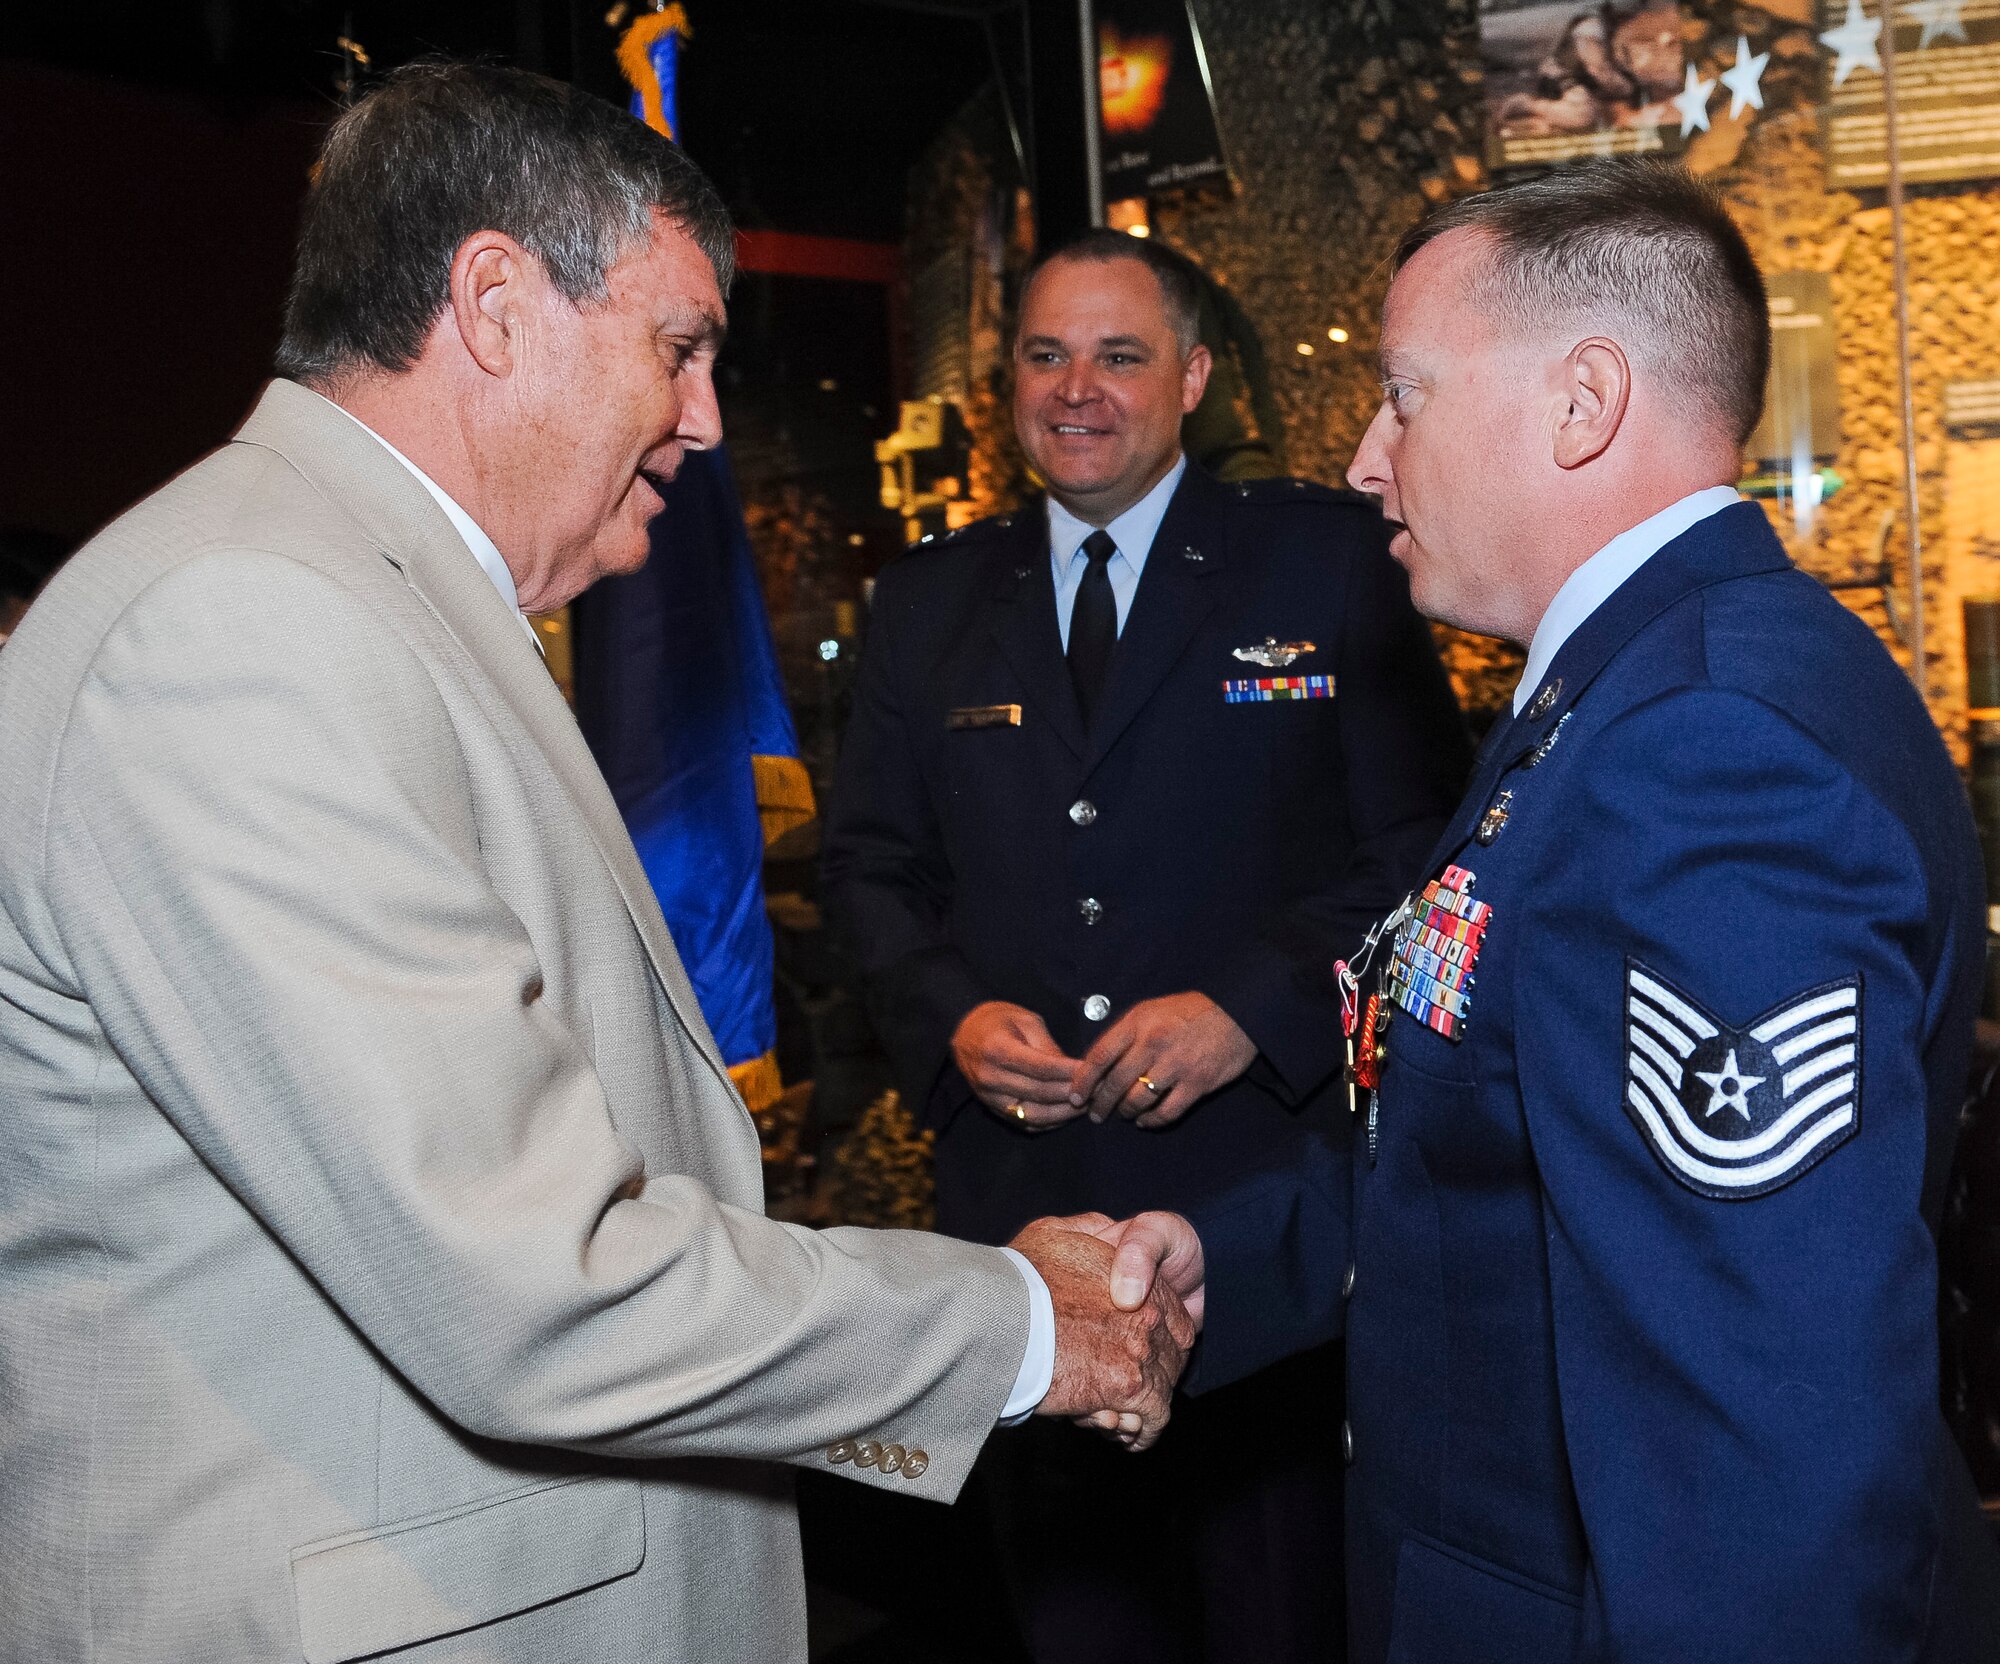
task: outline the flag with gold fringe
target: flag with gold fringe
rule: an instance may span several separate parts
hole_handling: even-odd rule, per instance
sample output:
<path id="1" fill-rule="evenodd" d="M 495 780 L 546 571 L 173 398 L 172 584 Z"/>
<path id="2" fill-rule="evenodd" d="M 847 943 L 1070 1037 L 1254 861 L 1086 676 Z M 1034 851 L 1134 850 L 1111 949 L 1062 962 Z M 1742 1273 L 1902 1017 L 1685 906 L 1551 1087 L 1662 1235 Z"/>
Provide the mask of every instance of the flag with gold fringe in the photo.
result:
<path id="1" fill-rule="evenodd" d="M 689 453 L 652 528 L 651 560 L 638 573 L 604 580 L 573 603 L 576 715 L 634 838 L 702 1010 L 751 1110 L 766 1108 L 783 1090 L 774 1054 L 773 937 L 763 904 L 762 859 L 767 844 L 816 814 L 812 785 L 801 761 L 734 480 L 724 451 Z"/>
<path id="2" fill-rule="evenodd" d="M 676 2 L 642 14 L 623 33 L 616 52 L 620 70 L 631 88 L 630 112 L 669 140 L 678 138 L 677 94 L 680 45 L 692 34 L 684 7 Z"/>

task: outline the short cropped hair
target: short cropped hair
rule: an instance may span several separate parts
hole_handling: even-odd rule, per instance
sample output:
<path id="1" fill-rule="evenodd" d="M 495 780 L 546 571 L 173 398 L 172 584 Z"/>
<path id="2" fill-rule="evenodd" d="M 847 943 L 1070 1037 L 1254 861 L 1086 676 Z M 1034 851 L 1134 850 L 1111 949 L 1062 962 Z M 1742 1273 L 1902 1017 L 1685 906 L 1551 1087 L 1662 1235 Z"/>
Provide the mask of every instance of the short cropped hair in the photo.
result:
<path id="1" fill-rule="evenodd" d="M 1199 316 L 1202 297 L 1199 270 L 1184 256 L 1146 239 L 1108 228 L 1094 228 L 1038 257 L 1029 270 L 1023 294 L 1043 269 L 1055 261 L 1083 261 L 1101 263 L 1122 259 L 1133 260 L 1148 269 L 1159 283 L 1168 320 L 1184 353 L 1192 350 L 1199 340 Z"/>
<path id="2" fill-rule="evenodd" d="M 412 367 L 447 300 L 450 266 L 462 242 L 479 230 L 501 231 L 536 256 L 561 294 L 579 306 L 606 298 L 606 271 L 632 244 L 650 236 L 654 208 L 685 230 L 707 256 L 725 293 L 734 271 L 733 228 L 712 184 L 678 147 L 626 113 L 587 93 L 535 74 L 498 66 L 426 61 L 399 68 L 340 117 L 327 136 L 306 206 L 275 368 L 281 376 L 321 383 L 358 370 L 402 371 Z"/>
<path id="3" fill-rule="evenodd" d="M 1569 327 L 1586 333 L 1600 328 L 1634 353 L 1673 390 L 1708 408 L 1729 425 L 1738 444 L 1747 442 L 1761 414 L 1772 348 L 1765 287 L 1753 255 L 1717 193 L 1678 165 L 1655 159 L 1625 157 L 1578 162 L 1521 184 L 1459 200 L 1437 210 L 1403 237 L 1396 255 L 1397 270 L 1434 239 L 1459 229 L 1483 233 L 1494 245 L 1485 272 L 1474 281 L 1473 303 L 1524 332 Z"/>

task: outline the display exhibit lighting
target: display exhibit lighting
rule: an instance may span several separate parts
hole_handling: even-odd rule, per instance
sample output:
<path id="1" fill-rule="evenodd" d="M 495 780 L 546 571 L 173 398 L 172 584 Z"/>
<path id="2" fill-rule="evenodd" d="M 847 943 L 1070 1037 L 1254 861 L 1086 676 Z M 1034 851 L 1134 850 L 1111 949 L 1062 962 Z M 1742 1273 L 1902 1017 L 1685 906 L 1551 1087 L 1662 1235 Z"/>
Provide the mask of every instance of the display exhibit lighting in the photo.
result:
<path id="1" fill-rule="evenodd" d="M 1315 352 L 1314 346 L 1308 342 L 1298 342 L 1295 351 L 1302 357 L 1312 357 Z"/>
<path id="2" fill-rule="evenodd" d="M 1336 326 L 1329 328 L 1327 332 L 1328 340 L 1336 344 L 1346 344 L 1350 339 L 1350 333 L 1344 328 Z"/>

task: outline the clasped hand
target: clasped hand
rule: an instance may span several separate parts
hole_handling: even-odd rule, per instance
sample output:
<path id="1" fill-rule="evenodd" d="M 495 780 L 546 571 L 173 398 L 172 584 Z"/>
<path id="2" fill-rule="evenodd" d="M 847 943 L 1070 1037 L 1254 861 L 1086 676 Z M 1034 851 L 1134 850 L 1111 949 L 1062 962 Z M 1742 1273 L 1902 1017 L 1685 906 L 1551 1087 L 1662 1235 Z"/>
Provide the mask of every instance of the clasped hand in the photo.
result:
<path id="1" fill-rule="evenodd" d="M 1146 1213 L 1118 1223 L 1099 1213 L 1030 1222 L 1010 1245 L 1033 1263 L 1049 1289 L 1055 1317 L 1056 1345 L 1052 1383 L 1036 1414 L 1064 1417 L 1109 1434 L 1136 1452 L 1154 1444 L 1170 1418 L 1172 1394 L 1200 1328 L 1204 1307 L 1204 1261 L 1200 1242 L 1189 1222 L 1172 1213 Z"/>
<path id="2" fill-rule="evenodd" d="M 953 1059 L 981 1101 L 996 1113 L 1032 1130 L 1047 1130 L 1087 1113 L 1098 1123 L 1118 1112 L 1146 1130 L 1169 1126 L 1199 1100 L 1239 1077 L 1255 1058 L 1256 1048 L 1238 1024 L 1207 995 L 1189 992 L 1143 1001 L 1130 1008 L 1099 1038 L 1082 1060 L 1069 1058 L 1057 1047 L 1041 1018 L 1025 1008 L 1000 1001 L 983 1002 L 962 1020 L 952 1040 Z"/>

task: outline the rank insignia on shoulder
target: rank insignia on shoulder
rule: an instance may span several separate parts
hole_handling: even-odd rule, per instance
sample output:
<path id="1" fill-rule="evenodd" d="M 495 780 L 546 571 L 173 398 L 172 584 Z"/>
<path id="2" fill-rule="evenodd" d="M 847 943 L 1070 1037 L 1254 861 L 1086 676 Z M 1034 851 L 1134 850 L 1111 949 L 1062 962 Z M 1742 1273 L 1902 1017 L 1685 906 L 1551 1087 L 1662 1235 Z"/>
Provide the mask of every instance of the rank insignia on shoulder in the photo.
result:
<path id="1" fill-rule="evenodd" d="M 1311 642 L 1278 643 L 1275 637 L 1267 636 L 1262 644 L 1234 649 L 1232 656 L 1238 660 L 1269 668 L 1286 669 L 1299 658 L 1317 652 L 1316 645 Z"/>
<path id="2" fill-rule="evenodd" d="M 1858 1131 L 1860 1116 L 1861 982 L 1853 976 L 1806 990 L 1739 1028 L 1732 1028 L 1688 994 L 1639 962 L 1627 959 L 1625 1105 L 1631 1119 L 1669 1174 L 1697 1193 L 1721 1200 L 1767 1195 L 1801 1175 Z"/>
<path id="3" fill-rule="evenodd" d="M 1303 676 L 1234 680 L 1225 680 L 1222 685 L 1226 703 L 1266 702 L 1333 698 L 1335 691 L 1335 678 L 1331 676 Z"/>
<path id="4" fill-rule="evenodd" d="M 1454 864 L 1427 885 L 1409 917 L 1398 931 L 1386 979 L 1387 994 L 1395 1004 L 1453 1043 L 1462 1038 L 1468 1015 L 1475 968 L 1492 915 L 1492 907 L 1471 897 L 1476 875 Z"/>

